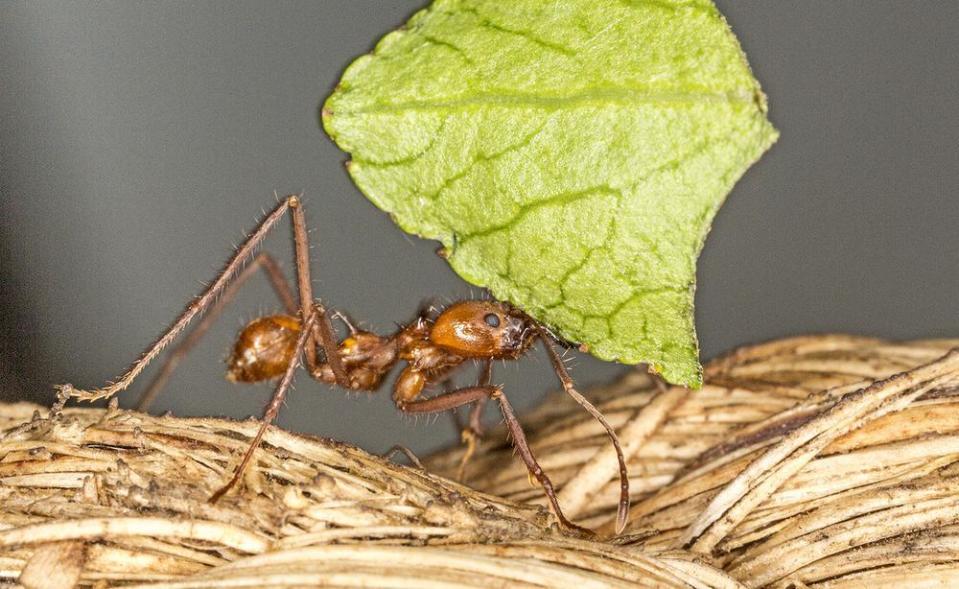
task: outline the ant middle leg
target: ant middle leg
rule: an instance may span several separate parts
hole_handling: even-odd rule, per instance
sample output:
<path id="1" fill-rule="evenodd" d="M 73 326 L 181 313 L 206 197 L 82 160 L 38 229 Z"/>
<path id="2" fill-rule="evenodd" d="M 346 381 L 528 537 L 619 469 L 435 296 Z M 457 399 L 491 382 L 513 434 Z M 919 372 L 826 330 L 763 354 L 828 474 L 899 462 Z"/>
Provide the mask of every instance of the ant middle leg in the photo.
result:
<path id="1" fill-rule="evenodd" d="M 259 428 L 229 482 L 215 492 L 208 501 L 214 504 L 241 480 L 267 430 L 277 416 L 287 393 L 291 387 L 294 375 L 302 357 L 309 346 L 313 329 L 321 315 L 325 316 L 326 312 L 321 306 L 315 305 L 309 317 L 304 321 L 303 328 L 298 336 L 293 355 L 271 398 L 270 402 L 264 411 Z"/>
<path id="2" fill-rule="evenodd" d="M 485 432 L 482 423 L 482 413 L 490 397 L 484 396 L 473 403 L 470 409 L 466 426 L 461 429 L 461 441 L 467 446 L 457 468 L 456 481 L 465 482 L 466 466 L 476 453 L 477 447 Z M 492 364 L 490 360 L 485 360 L 482 365 L 478 386 L 485 387 L 490 384 L 492 373 Z"/>
<path id="3" fill-rule="evenodd" d="M 584 536 L 593 536 L 592 532 L 573 523 L 566 518 L 559 504 L 553 483 L 539 464 L 527 441 L 525 434 L 508 399 L 500 387 L 488 384 L 480 386 L 464 387 L 429 399 L 405 401 L 401 399 L 396 400 L 397 408 L 406 413 L 434 413 L 448 411 L 466 405 L 478 402 L 482 399 L 492 399 L 498 402 L 514 447 L 526 466 L 529 472 L 543 488 L 551 509 L 562 527 L 568 530 Z"/>

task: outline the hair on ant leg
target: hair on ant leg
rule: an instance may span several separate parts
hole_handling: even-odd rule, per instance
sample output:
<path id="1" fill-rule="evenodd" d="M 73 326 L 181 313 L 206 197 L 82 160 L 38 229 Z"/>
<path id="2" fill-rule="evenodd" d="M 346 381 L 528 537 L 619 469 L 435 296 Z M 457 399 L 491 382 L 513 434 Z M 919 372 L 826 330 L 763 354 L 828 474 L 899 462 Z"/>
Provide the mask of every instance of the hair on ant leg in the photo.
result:
<path id="1" fill-rule="evenodd" d="M 404 365 L 392 386 L 393 402 L 401 412 L 413 416 L 452 411 L 462 406 L 471 406 L 463 436 L 468 449 L 460 466 L 460 477 L 483 432 L 480 418 L 485 404 L 492 399 L 498 405 L 514 448 L 533 479 L 540 484 L 560 525 L 570 531 L 589 533 L 567 519 L 558 502 L 552 481 L 539 465 L 502 386 L 491 385 L 493 361 L 509 362 L 522 358 L 538 340 L 542 342 L 565 392 L 602 424 L 615 449 L 619 463 L 621 494 L 617 518 L 617 532 L 625 525 L 629 502 L 627 469 L 618 436 L 600 412 L 577 391 L 555 344 L 564 344 L 544 326 L 509 304 L 490 299 L 464 300 L 422 308 L 411 322 L 399 325 L 393 334 L 381 335 L 360 328 L 341 312 L 331 312 L 313 297 L 310 268 L 308 232 L 300 194 L 282 198 L 238 248 L 214 281 L 183 310 L 170 327 L 114 382 L 98 389 L 82 390 L 67 384 L 58 386 L 58 408 L 71 397 L 85 402 L 112 397 L 130 386 L 137 376 L 199 316 L 207 313 L 179 345 L 172 350 L 138 405 L 144 410 L 154 400 L 177 365 L 206 332 L 238 290 L 259 269 L 267 276 L 284 309 L 284 313 L 255 318 L 240 330 L 228 361 L 227 378 L 234 382 L 251 383 L 279 379 L 270 402 L 265 410 L 258 430 L 230 480 L 211 495 L 211 503 L 220 499 L 242 479 L 271 422 L 275 419 L 301 362 L 312 379 L 354 391 L 377 391 L 394 365 Z M 292 223 L 297 278 L 292 290 L 275 261 L 265 252 L 252 256 L 265 237 L 288 212 Z M 453 388 L 448 384 L 451 375 L 470 360 L 479 361 L 481 369 L 475 385 Z M 444 385 L 444 392 L 428 399 L 422 396 L 427 386 Z M 342 321 L 350 333 L 340 340 L 331 320 Z"/>

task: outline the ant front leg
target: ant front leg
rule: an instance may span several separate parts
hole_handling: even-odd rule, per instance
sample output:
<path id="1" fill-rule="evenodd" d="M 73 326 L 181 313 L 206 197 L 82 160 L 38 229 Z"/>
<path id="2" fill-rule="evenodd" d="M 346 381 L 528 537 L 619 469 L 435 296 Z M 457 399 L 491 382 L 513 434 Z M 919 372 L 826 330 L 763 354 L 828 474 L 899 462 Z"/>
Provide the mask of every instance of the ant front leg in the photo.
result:
<path id="1" fill-rule="evenodd" d="M 551 480 L 539 464 L 527 441 L 525 434 L 506 396 L 500 387 L 487 384 L 470 387 L 465 387 L 424 400 L 406 400 L 402 398 L 395 399 L 398 409 L 406 413 L 416 414 L 425 413 L 434 413 L 452 410 L 465 405 L 491 399 L 496 400 L 499 406 L 514 446 L 530 473 L 542 486 L 554 514 L 563 528 L 584 536 L 593 537 L 592 532 L 573 523 L 566 518 L 560 506 Z"/>
<path id="2" fill-rule="evenodd" d="M 540 323 L 531 320 L 538 338 L 542 341 L 558 378 L 565 392 L 578 404 L 600 423 L 612 443 L 618 463 L 620 484 L 620 493 L 615 530 L 617 534 L 621 533 L 626 526 L 630 505 L 629 481 L 626 460 L 617 433 L 602 413 L 580 393 L 576 389 L 573 381 L 562 359 L 553 344 L 554 339 Z"/>

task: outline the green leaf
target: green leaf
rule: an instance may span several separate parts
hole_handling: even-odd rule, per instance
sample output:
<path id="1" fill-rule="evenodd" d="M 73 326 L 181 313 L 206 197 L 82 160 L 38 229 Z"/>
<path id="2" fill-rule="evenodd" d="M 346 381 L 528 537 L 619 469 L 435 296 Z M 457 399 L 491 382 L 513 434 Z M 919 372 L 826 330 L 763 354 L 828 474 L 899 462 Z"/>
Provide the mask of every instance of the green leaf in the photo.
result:
<path id="1" fill-rule="evenodd" d="M 512 302 L 572 341 L 585 343 L 596 357 L 628 363 L 647 362 L 668 381 L 698 387 L 702 378 L 693 319 L 695 263 L 714 214 L 737 179 L 775 140 L 778 134 L 766 119 L 765 99 L 723 17 L 709 0 L 438 0 L 349 66 L 323 109 L 323 125 L 338 145 L 353 156 L 348 169 L 359 188 L 406 231 L 443 242 L 452 268 L 469 282 L 488 287 L 495 297 Z"/>

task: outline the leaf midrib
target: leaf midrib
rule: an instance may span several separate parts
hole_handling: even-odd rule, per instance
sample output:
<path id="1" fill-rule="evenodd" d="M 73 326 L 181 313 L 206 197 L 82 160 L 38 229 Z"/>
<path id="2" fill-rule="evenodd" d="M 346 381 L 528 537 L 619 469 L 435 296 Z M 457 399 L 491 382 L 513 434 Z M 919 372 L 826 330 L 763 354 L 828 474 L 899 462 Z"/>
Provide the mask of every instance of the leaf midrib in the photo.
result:
<path id="1" fill-rule="evenodd" d="M 725 92 L 681 92 L 675 91 L 663 92 L 622 88 L 611 88 L 561 95 L 545 95 L 530 93 L 485 93 L 443 100 L 420 100 L 374 105 L 352 109 L 337 105 L 335 115 L 357 115 L 412 111 L 459 110 L 490 106 L 555 110 L 593 104 L 601 106 L 606 105 L 636 106 L 649 104 L 678 103 L 688 104 L 701 103 L 747 104 L 760 102 L 754 89 Z"/>

